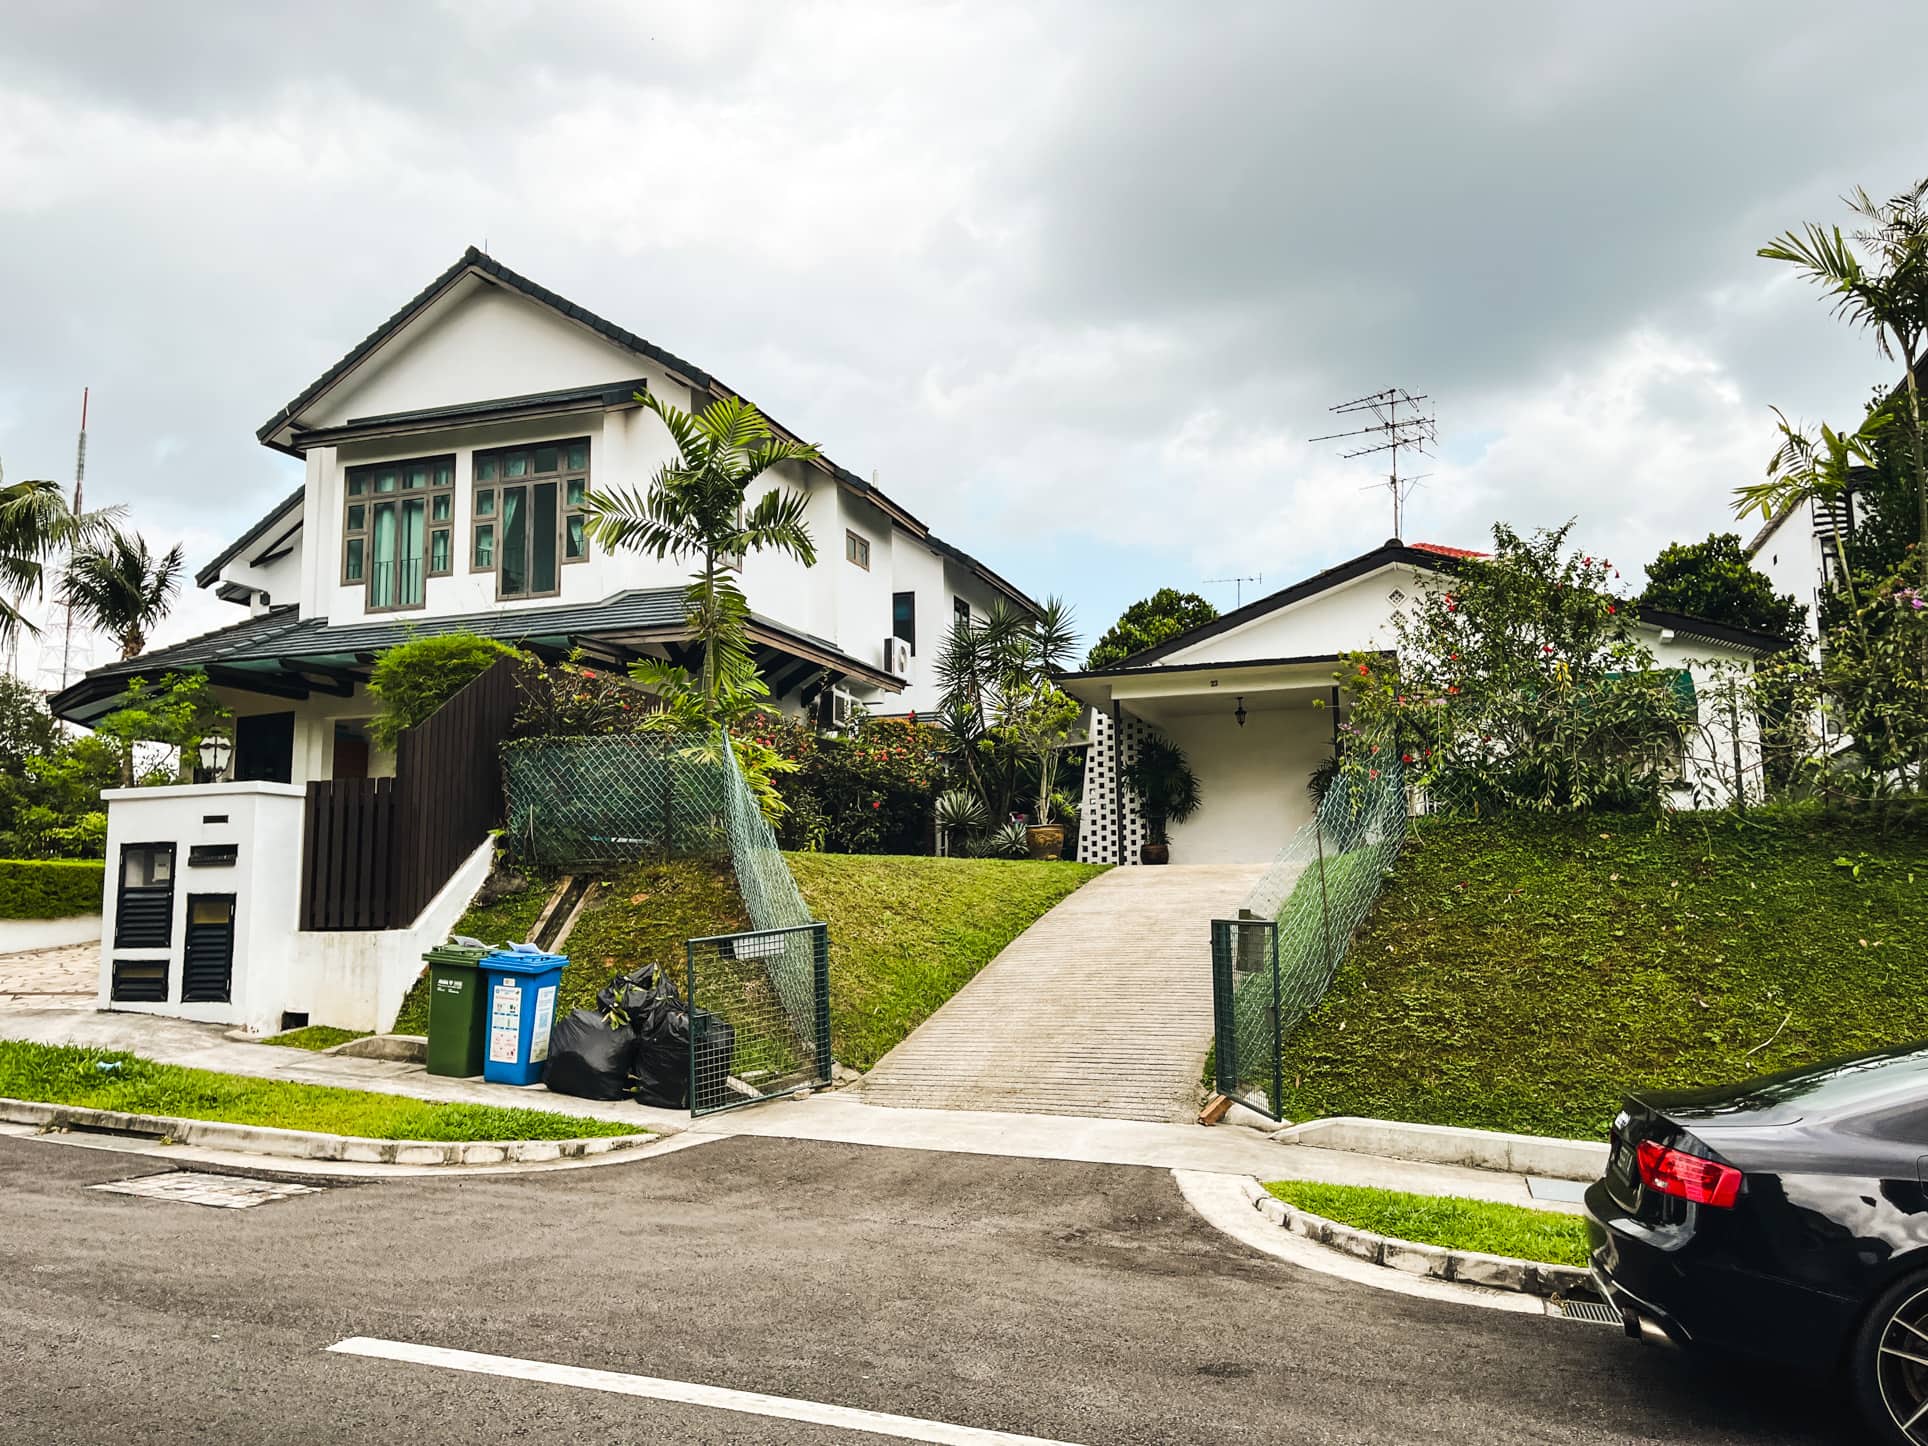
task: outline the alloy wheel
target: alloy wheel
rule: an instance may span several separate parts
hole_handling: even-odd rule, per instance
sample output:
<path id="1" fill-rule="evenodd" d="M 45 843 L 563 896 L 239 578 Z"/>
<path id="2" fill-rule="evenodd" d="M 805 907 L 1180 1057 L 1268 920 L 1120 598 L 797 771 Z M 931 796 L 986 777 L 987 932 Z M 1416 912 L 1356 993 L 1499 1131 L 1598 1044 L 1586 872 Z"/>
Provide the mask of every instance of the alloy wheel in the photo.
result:
<path id="1" fill-rule="evenodd" d="M 1878 1336 L 1875 1378 L 1881 1401 L 1893 1423 L 1905 1440 L 1928 1446 L 1928 1287 L 1905 1297 L 1889 1315 Z"/>

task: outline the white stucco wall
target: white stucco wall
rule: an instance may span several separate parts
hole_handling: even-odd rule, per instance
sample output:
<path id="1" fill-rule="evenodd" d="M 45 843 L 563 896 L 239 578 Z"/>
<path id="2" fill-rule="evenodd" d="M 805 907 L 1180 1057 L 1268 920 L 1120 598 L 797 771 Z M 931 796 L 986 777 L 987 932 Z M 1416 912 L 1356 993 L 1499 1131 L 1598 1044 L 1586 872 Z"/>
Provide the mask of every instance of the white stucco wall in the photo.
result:
<path id="1" fill-rule="evenodd" d="M 102 915 L 93 914 L 47 919 L 0 920 L 0 955 L 28 951 L 80 945 L 99 941 L 102 936 Z"/>
<path id="2" fill-rule="evenodd" d="M 1159 661 L 1168 664 L 1313 656 L 1396 646 L 1391 619 L 1397 604 L 1390 598 L 1395 589 L 1411 600 L 1422 584 L 1422 574 L 1409 566 L 1389 565 L 1352 581 L 1254 619 L 1241 626 L 1178 650 Z"/>
<path id="3" fill-rule="evenodd" d="M 1331 751 L 1331 713 L 1308 706 L 1251 710 L 1242 729 L 1228 710 L 1172 718 L 1159 726 L 1184 753 L 1200 783 L 1202 806 L 1191 820 L 1168 826 L 1173 864 L 1269 862 L 1313 812 L 1306 790 L 1307 777 Z"/>
<path id="4" fill-rule="evenodd" d="M 1805 607 L 1805 625 L 1810 637 L 1809 654 L 1818 661 L 1818 609 L 1825 585 L 1824 556 L 1813 527 L 1811 508 L 1802 504 L 1778 522 L 1751 560 L 1751 565 L 1769 579 L 1777 593 L 1791 594 Z"/>

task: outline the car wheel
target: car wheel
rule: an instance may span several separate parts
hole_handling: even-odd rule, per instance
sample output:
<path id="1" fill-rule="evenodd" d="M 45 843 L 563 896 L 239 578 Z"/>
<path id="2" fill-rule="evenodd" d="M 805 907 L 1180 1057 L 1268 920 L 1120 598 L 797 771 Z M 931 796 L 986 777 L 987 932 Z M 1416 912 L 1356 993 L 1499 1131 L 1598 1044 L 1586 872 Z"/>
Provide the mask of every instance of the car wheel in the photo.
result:
<path id="1" fill-rule="evenodd" d="M 1881 1439 L 1913 1446 L 1928 1446 L 1928 1272 L 1919 1272 L 1896 1282 L 1875 1301 L 1855 1338 L 1851 1368 L 1853 1389 L 1864 1415 Z"/>

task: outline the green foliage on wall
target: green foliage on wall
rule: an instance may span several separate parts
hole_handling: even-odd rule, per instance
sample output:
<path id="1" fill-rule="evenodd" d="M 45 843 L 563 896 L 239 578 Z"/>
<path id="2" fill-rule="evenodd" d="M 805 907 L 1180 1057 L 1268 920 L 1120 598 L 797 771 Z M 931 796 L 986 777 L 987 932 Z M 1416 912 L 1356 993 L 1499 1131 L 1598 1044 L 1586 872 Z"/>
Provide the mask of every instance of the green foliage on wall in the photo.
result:
<path id="1" fill-rule="evenodd" d="M 380 711 L 367 727 L 370 735 L 379 746 L 392 750 L 403 732 L 427 719 L 450 698 L 500 659 L 518 657 L 517 650 L 496 640 L 465 632 L 451 632 L 415 638 L 384 651 L 373 666 L 368 688 L 380 703 Z"/>

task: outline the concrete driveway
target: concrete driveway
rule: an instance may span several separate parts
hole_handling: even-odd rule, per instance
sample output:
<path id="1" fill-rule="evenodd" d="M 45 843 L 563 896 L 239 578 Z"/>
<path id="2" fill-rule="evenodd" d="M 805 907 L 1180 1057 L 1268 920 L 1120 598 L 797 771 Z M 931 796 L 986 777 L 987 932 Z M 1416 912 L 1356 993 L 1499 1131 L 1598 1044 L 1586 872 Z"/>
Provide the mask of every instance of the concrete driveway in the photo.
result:
<path id="1" fill-rule="evenodd" d="M 1209 920 L 1234 913 L 1265 865 L 1120 867 L 1096 878 L 1046 913 L 870 1072 L 862 1088 L 867 1103 L 901 1107 L 1026 1112 L 1143 1120 L 1179 1120 L 1196 1112 L 1201 1071 L 1212 1033 Z"/>

